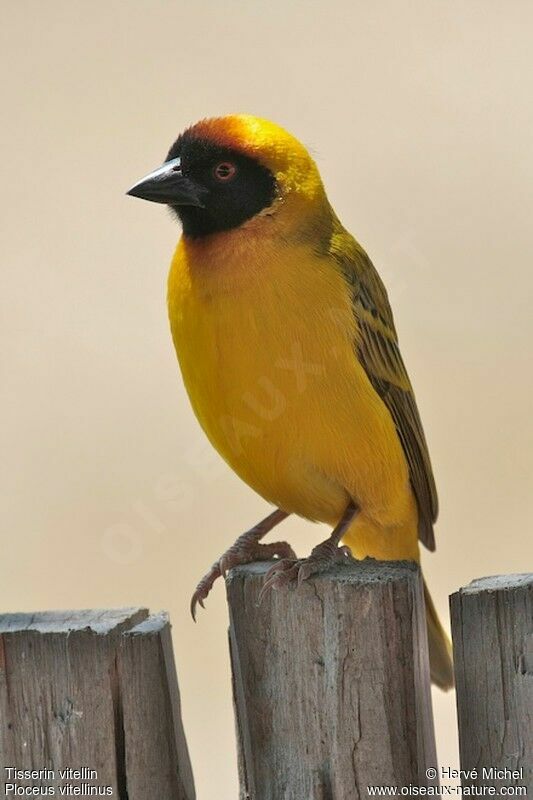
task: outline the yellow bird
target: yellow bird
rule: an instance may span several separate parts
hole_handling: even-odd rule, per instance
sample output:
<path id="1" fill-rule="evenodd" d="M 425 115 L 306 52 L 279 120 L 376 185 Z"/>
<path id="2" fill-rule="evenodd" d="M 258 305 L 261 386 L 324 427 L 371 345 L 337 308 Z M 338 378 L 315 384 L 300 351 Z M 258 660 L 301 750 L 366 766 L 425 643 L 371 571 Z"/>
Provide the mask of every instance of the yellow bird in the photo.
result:
<path id="1" fill-rule="evenodd" d="M 251 116 L 236 115 L 200 121 L 178 137 L 162 166 L 134 186 L 128 194 L 171 206 L 184 228 L 172 261 L 168 284 L 168 307 L 172 334 L 183 377 L 195 414 L 214 447 L 245 482 L 277 509 L 238 539 L 200 582 L 192 599 L 192 610 L 205 599 L 217 577 L 236 564 L 278 556 L 266 577 L 265 590 L 302 580 L 346 557 L 419 560 L 419 539 L 430 551 L 435 549 L 433 526 L 437 516 L 437 495 L 426 442 L 409 377 L 401 357 L 393 317 L 384 285 L 362 246 L 343 227 L 328 200 L 317 166 L 301 143 L 277 124 Z M 333 534 L 305 559 L 297 559 L 287 543 L 259 544 L 262 537 L 291 513 L 333 526 Z M 454 685 L 450 643 L 440 623 L 429 594 L 425 592 L 432 681 L 445 689 Z"/>

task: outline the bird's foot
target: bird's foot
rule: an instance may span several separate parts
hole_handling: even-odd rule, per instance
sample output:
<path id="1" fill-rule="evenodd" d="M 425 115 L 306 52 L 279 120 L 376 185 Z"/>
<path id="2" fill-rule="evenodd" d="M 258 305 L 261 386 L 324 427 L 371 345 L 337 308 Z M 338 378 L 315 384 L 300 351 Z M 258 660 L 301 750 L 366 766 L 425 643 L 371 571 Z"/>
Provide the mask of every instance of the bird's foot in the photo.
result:
<path id="1" fill-rule="evenodd" d="M 192 617 L 196 621 L 196 609 L 198 604 L 204 609 L 204 602 L 218 577 L 224 576 L 233 567 L 257 561 L 269 560 L 275 557 L 284 560 L 294 560 L 296 556 L 291 546 L 285 542 L 277 542 L 269 544 L 260 544 L 254 531 L 248 531 L 240 536 L 235 542 L 213 565 L 209 571 L 198 584 L 192 597 L 190 606 Z"/>
<path id="2" fill-rule="evenodd" d="M 265 581 L 260 593 L 259 603 L 270 589 L 284 588 L 294 581 L 299 586 L 312 575 L 325 571 L 336 563 L 344 563 L 348 560 L 354 560 L 350 548 L 346 546 L 340 546 L 329 538 L 315 547 L 307 558 L 303 559 L 285 558 L 274 564 L 266 573 Z"/>

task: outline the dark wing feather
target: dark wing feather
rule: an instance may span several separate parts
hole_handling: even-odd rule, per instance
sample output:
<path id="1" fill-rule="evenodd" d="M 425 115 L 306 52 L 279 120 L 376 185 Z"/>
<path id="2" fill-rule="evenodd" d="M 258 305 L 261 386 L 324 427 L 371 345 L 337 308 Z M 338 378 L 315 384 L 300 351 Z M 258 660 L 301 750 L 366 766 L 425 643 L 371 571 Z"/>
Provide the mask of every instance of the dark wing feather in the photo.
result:
<path id="1" fill-rule="evenodd" d="M 385 288 L 377 272 L 363 249 L 339 226 L 330 243 L 330 253 L 338 262 L 351 289 L 354 310 L 360 334 L 358 353 L 369 379 L 391 414 L 408 463 L 411 484 L 417 501 L 419 513 L 419 538 L 429 550 L 435 550 L 433 526 L 438 514 L 438 499 L 427 446 L 413 391 L 399 348 L 392 313 Z"/>

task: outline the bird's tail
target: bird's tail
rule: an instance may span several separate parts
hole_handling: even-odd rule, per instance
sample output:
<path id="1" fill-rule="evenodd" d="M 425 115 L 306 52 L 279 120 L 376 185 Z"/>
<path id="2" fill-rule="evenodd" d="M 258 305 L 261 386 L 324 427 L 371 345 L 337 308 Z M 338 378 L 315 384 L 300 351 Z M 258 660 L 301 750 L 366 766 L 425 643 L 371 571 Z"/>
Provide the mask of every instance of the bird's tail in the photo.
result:
<path id="1" fill-rule="evenodd" d="M 424 582 L 424 593 L 429 651 L 430 670 L 432 682 L 445 691 L 454 687 L 454 678 L 451 642 L 440 621 L 425 581 Z"/>
<path id="2" fill-rule="evenodd" d="M 368 556 L 380 560 L 404 560 L 420 562 L 417 527 L 417 509 L 413 500 L 410 516 L 405 524 L 389 528 L 381 527 L 363 514 L 359 515 L 343 538 L 343 542 L 350 547 L 354 556 L 360 560 Z M 450 640 L 441 624 L 431 597 L 424 580 L 424 591 L 431 677 L 432 682 L 444 690 L 452 688 L 454 684 L 452 649 Z"/>

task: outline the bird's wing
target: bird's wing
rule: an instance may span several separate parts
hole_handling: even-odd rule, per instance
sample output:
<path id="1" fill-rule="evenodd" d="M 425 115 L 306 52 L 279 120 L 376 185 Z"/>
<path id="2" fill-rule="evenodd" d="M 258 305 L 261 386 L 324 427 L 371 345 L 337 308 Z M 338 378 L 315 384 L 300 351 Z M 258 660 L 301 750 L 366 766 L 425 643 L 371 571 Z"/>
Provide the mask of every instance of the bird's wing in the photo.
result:
<path id="1" fill-rule="evenodd" d="M 340 228 L 333 236 L 330 243 L 330 253 L 337 260 L 351 289 L 354 308 L 360 334 L 358 353 L 369 379 L 391 414 L 408 463 L 411 484 L 417 501 L 419 514 L 419 538 L 430 551 L 435 549 L 433 526 L 438 514 L 438 499 L 427 445 L 413 391 L 400 351 L 392 313 L 385 288 L 376 270 L 365 252 L 349 234 Z"/>

